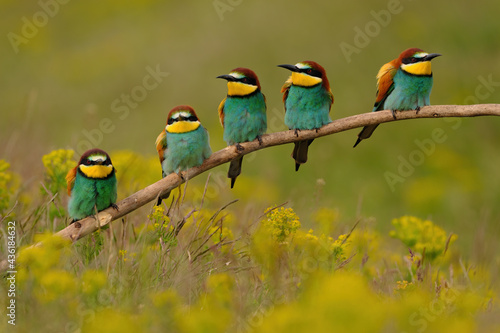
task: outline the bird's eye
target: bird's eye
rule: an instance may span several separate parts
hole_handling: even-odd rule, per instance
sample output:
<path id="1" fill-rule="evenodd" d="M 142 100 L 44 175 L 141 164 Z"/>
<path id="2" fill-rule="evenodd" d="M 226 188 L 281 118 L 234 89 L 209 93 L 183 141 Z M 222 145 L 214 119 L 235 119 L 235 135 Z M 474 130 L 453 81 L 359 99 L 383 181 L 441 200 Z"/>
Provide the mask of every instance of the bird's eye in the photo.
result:
<path id="1" fill-rule="evenodd" d="M 170 118 L 170 120 L 169 118 L 167 124 L 169 125 L 173 124 L 176 120 L 174 118 Z"/>
<path id="2" fill-rule="evenodd" d="M 411 62 L 414 63 L 418 61 L 418 59 L 416 58 L 411 58 Z"/>
<path id="3" fill-rule="evenodd" d="M 91 161 L 87 159 L 87 160 L 84 161 L 84 165 L 89 166 L 87 165 L 91 165 Z"/>
<path id="4" fill-rule="evenodd" d="M 198 121 L 197 117 L 192 115 L 188 117 L 187 120 L 193 122 L 194 122 Z"/>
<path id="5" fill-rule="evenodd" d="M 244 83 L 249 83 L 249 79 L 245 77 L 246 78 L 244 78 L 240 81 Z"/>
<path id="6" fill-rule="evenodd" d="M 308 74 L 312 74 L 313 72 L 313 70 L 309 68 L 309 69 L 306 70 L 307 75 Z"/>

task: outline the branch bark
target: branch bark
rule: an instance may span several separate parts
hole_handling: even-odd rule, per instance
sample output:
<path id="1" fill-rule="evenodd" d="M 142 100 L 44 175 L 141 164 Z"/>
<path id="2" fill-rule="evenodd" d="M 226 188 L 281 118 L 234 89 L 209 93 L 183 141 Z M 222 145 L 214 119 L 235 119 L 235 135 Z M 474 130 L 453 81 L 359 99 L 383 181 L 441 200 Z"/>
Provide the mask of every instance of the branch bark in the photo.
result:
<path id="1" fill-rule="evenodd" d="M 423 107 L 418 113 L 411 111 L 396 112 L 397 120 L 393 118 L 391 111 L 386 110 L 361 114 L 335 120 L 331 123 L 317 130 L 305 130 L 298 132 L 297 136 L 293 130 L 262 135 L 262 145 L 257 140 L 243 143 L 244 151 L 238 151 L 234 146 L 230 146 L 213 153 L 201 166 L 190 169 L 182 173 L 183 179 L 176 174 L 172 174 L 150 185 L 117 203 L 118 209 L 108 208 L 98 214 L 98 221 L 92 217 L 88 217 L 70 225 L 54 235 L 74 241 L 84 237 L 139 208 L 155 199 L 160 194 L 171 190 L 183 183 L 185 179 L 190 179 L 215 167 L 228 162 L 240 155 L 244 155 L 265 148 L 294 142 L 307 139 L 313 139 L 369 125 L 410 119 L 429 118 L 492 116 L 500 116 L 500 104 L 480 104 L 476 105 L 440 105 Z M 0 262 L 0 272 L 7 271 L 7 261 Z M 42 245 L 38 243 L 33 246 Z M 355 138 L 353 135 L 353 143 Z"/>

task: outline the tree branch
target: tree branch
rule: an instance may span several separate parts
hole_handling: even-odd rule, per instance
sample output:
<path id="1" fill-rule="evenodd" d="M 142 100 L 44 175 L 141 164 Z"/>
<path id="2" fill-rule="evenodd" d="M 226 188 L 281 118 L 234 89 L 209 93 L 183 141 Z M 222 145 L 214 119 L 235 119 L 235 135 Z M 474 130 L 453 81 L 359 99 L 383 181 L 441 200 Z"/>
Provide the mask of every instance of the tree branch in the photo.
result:
<path id="1" fill-rule="evenodd" d="M 245 155 L 264 148 L 290 143 L 307 139 L 312 139 L 341 132 L 352 129 L 370 125 L 402 120 L 424 118 L 463 117 L 490 116 L 500 116 L 500 104 L 480 104 L 476 105 L 441 105 L 422 107 L 418 114 L 414 111 L 396 112 L 397 120 L 393 118 L 391 111 L 386 110 L 361 114 L 335 120 L 331 123 L 317 130 L 305 130 L 299 131 L 297 136 L 293 130 L 262 135 L 262 145 L 256 140 L 240 144 L 244 147 L 244 151 L 239 151 L 233 146 L 227 147 L 212 154 L 201 166 L 190 169 L 182 173 L 184 179 L 190 179 L 215 167 L 228 162 L 240 155 Z M 117 203 L 118 209 L 108 208 L 98 214 L 98 222 L 92 217 L 88 217 L 70 225 L 54 235 L 74 241 L 84 237 L 105 226 L 114 220 L 124 216 L 157 198 L 159 194 L 169 191 L 184 183 L 183 179 L 176 174 L 172 174 L 139 191 Z M 0 272 L 7 271 L 7 261 L 0 262 Z M 33 246 L 42 245 L 38 243 Z"/>

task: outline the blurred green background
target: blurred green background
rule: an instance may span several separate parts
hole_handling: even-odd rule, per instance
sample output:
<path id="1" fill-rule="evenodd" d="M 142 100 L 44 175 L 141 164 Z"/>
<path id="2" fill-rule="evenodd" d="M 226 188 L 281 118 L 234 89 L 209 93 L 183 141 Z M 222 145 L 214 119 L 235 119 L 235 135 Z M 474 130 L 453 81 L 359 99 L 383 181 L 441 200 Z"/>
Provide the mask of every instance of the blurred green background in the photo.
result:
<path id="1" fill-rule="evenodd" d="M 434 87 L 431 97 L 431 104 L 496 103 L 500 98 L 499 21 L 500 3 L 493 1 L 458 1 L 453 3 L 424 1 L 358 1 L 354 2 L 296 1 L 142 1 L 136 0 L 43 2 L 49 4 L 45 10 L 36 2 L 2 0 L 0 14 L 1 39 L 0 84 L 0 157 L 11 163 L 14 171 L 21 174 L 26 187 L 39 182 L 43 173 L 41 157 L 56 148 L 77 148 L 85 138 L 84 131 L 97 131 L 103 118 L 113 130 L 103 134 L 97 145 L 107 151 L 129 149 L 150 157 L 156 154 L 154 142 L 165 123 L 168 111 L 178 104 L 192 104 L 210 134 L 212 150 L 217 151 L 225 146 L 217 114 L 218 103 L 226 96 L 226 83 L 214 78 L 236 67 L 249 67 L 258 74 L 268 105 L 269 132 L 284 130 L 281 88 L 289 73 L 275 65 L 313 59 L 325 67 L 334 93 L 333 119 L 371 111 L 375 95 L 375 77 L 381 65 L 395 58 L 406 48 L 417 47 L 444 55 L 433 61 Z M 379 230 L 389 230 L 391 218 L 409 214 L 431 219 L 448 230 L 459 234 L 458 245 L 480 254 L 495 254 L 500 233 L 499 119 L 486 117 L 464 119 L 459 123 L 453 120 L 415 120 L 381 125 L 372 138 L 352 149 L 358 130 L 353 130 L 316 140 L 310 150 L 308 163 L 295 173 L 290 145 L 262 150 L 247 157 L 233 192 L 226 181 L 217 194 L 226 200 L 241 198 L 240 208 L 252 202 L 262 202 L 263 207 L 288 201 L 300 215 L 309 214 L 320 206 L 337 207 L 344 221 L 352 224 L 360 217 L 373 217 Z M 414 140 L 430 140 L 436 127 L 442 129 L 446 138 L 400 183 L 391 188 L 383 176 L 387 172 L 398 173 L 399 163 L 419 149 Z M 124 94 L 140 93 L 149 68 L 169 73 L 157 87 L 147 92 L 127 114 L 113 109 L 113 102 Z M 339 45 L 360 46 L 357 33 L 372 28 L 361 47 L 347 59 Z M 389 7 L 398 11 L 379 24 L 373 17 Z M 225 176 L 225 165 L 212 170 L 214 176 Z M 483 82 L 489 80 L 497 83 L 486 87 Z M 39 26 L 29 30 L 28 21 Z"/>

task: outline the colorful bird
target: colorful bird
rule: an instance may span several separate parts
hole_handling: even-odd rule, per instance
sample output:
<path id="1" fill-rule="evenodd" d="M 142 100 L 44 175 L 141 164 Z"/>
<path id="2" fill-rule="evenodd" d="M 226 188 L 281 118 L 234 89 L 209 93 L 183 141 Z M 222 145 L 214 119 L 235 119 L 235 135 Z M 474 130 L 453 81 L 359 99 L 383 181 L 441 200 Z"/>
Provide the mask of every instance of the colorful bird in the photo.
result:
<path id="1" fill-rule="evenodd" d="M 192 106 L 182 105 L 173 108 L 168 114 L 166 126 L 156 139 L 156 146 L 162 168 L 162 178 L 172 173 L 179 173 L 193 167 L 200 166 L 212 153 L 209 141 L 209 136 L 207 131 L 201 124 Z M 170 192 L 158 198 L 157 205 L 161 204 L 162 199 L 168 198 Z"/>
<path id="2" fill-rule="evenodd" d="M 331 122 L 329 114 L 334 98 L 324 68 L 315 62 L 311 61 L 305 61 L 292 65 L 277 65 L 292 71 L 292 74 L 282 87 L 283 99 L 285 106 L 285 124 L 291 129 L 295 129 L 295 131 L 317 129 Z M 313 139 L 295 142 L 292 157 L 294 158 L 297 172 L 301 164 L 307 161 L 308 146 L 312 143 Z"/>
<path id="3" fill-rule="evenodd" d="M 262 93 L 260 84 L 256 74 L 252 70 L 245 68 L 236 68 L 226 75 L 221 75 L 216 77 L 227 80 L 227 84 L 228 90 L 227 97 L 223 99 L 218 108 L 219 117 L 224 130 L 223 139 L 230 145 L 236 144 L 238 150 L 243 149 L 239 144 L 242 142 L 252 141 L 258 139 L 261 144 L 261 136 L 267 129 L 266 102 L 265 97 Z M 228 176 L 231 180 L 231 188 L 233 188 L 236 178 L 241 172 L 243 156 L 239 156 L 230 162 Z"/>
<path id="4" fill-rule="evenodd" d="M 431 67 L 431 60 L 436 57 L 440 56 L 440 54 L 434 53 L 429 54 L 418 48 L 411 48 L 402 52 L 399 57 L 382 66 L 377 75 L 377 93 L 373 111 L 388 110 L 392 111 L 394 119 L 396 119 L 395 111 L 399 111 L 414 110 L 419 111 L 420 107 L 430 105 L 430 95 L 433 83 Z M 354 146 L 355 147 L 364 139 L 368 139 L 379 124 L 374 125 L 365 126 L 358 135 L 358 138 Z"/>
<path id="5" fill-rule="evenodd" d="M 76 221 L 92 215 L 111 206 L 117 209 L 115 204 L 117 197 L 117 182 L 115 174 L 115 169 L 108 154 L 102 150 L 98 149 L 92 149 L 85 152 L 81 157 L 77 166 L 69 171 L 66 177 L 68 193 L 70 197 L 68 205 L 69 216 L 73 219 L 72 223 Z"/>

